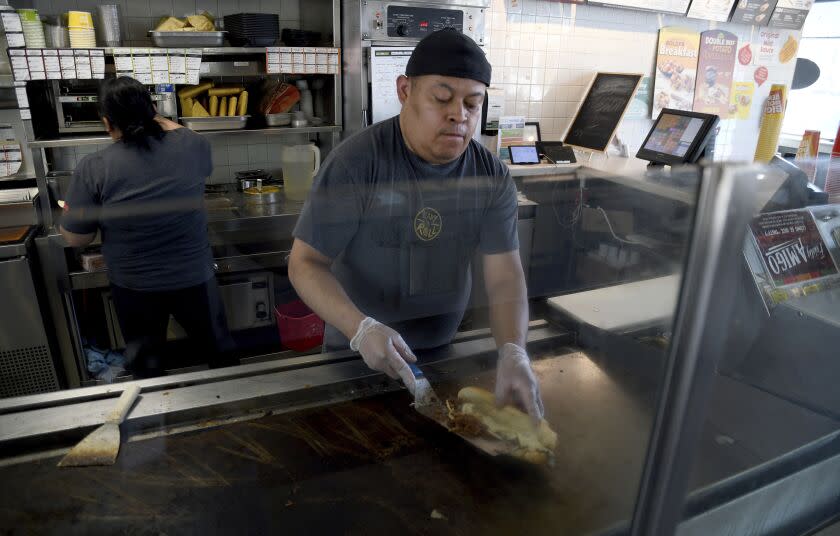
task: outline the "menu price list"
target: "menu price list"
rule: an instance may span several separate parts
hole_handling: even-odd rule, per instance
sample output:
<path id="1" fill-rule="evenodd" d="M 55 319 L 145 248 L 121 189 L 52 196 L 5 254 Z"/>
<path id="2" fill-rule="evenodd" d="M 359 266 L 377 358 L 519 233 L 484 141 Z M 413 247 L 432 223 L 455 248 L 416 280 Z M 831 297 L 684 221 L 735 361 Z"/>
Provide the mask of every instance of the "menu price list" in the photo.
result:
<path id="1" fill-rule="evenodd" d="M 336 74 L 340 72 L 340 49 L 325 47 L 268 47 L 266 51 L 266 74 Z"/>
<path id="2" fill-rule="evenodd" d="M 13 78 L 17 82 L 24 82 L 32 80 L 88 79 L 103 79 L 105 72 L 105 58 L 103 49 L 8 49 Z"/>
<path id="3" fill-rule="evenodd" d="M 115 68 L 118 76 L 129 76 L 147 85 L 162 84 L 186 84 L 195 85 L 199 83 L 202 58 L 202 49 L 122 48 L 113 49 Z"/>

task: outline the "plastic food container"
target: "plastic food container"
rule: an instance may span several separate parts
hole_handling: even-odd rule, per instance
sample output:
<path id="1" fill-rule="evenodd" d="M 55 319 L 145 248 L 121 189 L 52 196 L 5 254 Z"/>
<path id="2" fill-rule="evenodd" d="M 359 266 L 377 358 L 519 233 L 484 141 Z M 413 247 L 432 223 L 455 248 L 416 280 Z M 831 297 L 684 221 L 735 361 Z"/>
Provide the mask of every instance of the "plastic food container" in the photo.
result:
<path id="1" fill-rule="evenodd" d="M 172 31 L 150 31 L 149 33 L 154 43 L 158 47 L 168 48 L 187 47 L 195 48 L 208 47 L 221 47 L 224 43 L 225 31 L 194 32 Z"/>
<path id="2" fill-rule="evenodd" d="M 275 306 L 275 316 L 282 345 L 287 348 L 297 351 L 307 351 L 322 344 L 324 335 L 324 322 L 301 301 L 297 300 L 292 302 Z"/>

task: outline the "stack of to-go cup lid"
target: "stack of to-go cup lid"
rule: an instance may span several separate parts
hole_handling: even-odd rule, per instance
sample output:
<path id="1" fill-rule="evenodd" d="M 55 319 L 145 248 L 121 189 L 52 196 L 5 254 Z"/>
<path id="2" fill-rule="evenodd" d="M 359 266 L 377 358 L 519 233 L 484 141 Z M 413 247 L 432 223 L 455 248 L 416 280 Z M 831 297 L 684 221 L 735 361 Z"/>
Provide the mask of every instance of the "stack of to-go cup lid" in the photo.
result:
<path id="1" fill-rule="evenodd" d="M 19 9 L 18 12 L 24 36 L 25 43 L 27 48 L 46 48 L 46 41 L 42 22 L 36 9 Z"/>
<path id="2" fill-rule="evenodd" d="M 94 25 L 92 16 L 90 12 L 78 11 L 68 11 L 68 22 L 70 45 L 73 48 L 92 48 L 96 47 L 96 41 Z"/>

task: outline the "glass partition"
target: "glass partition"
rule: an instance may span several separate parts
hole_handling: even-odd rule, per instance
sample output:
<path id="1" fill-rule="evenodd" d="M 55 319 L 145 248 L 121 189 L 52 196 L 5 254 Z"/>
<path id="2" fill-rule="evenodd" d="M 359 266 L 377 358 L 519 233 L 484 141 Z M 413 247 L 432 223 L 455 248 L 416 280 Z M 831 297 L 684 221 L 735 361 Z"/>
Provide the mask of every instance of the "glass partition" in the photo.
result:
<path id="1" fill-rule="evenodd" d="M 115 212 L 120 233 L 103 234 L 88 246 L 72 247 L 54 230 L 38 244 L 45 268 L 37 282 L 47 310 L 66 314 L 67 325 L 50 324 L 57 353 L 70 350 L 89 375 L 85 387 L 0 401 L 0 439 L 8 464 L 0 470 L 5 482 L 28 482 L 23 494 L 3 486 L 0 525 L 35 531 L 60 531 L 77 522 L 94 532 L 144 526 L 152 515 L 161 531 L 304 529 L 317 532 L 370 533 L 412 529 L 427 532 L 598 533 L 628 525 L 634 511 L 669 353 L 685 268 L 692 245 L 701 182 L 698 169 L 616 175 L 589 168 L 532 176 L 483 176 L 431 181 L 422 176 L 369 193 L 347 175 L 317 180 L 305 203 L 287 199 L 284 190 L 261 185 L 268 197 L 252 203 L 236 184 L 207 188 L 197 204 L 142 202 L 134 220 Z M 206 239 L 215 268 L 210 283 L 222 306 L 203 295 L 181 295 L 164 340 L 152 346 L 126 336 L 124 313 L 135 329 L 152 320 L 122 305 L 108 266 L 88 267 L 102 246 L 142 226 L 142 218 L 161 213 L 177 216 L 194 212 L 207 219 Z M 438 399 L 432 411 L 415 397 L 423 385 L 419 377 L 382 366 L 362 341 L 359 353 L 350 350 L 343 317 L 323 303 L 329 280 L 336 279 L 353 305 L 380 324 L 373 328 L 404 361 L 410 351 Z M 101 423 L 124 386 L 137 383 L 143 390 L 122 428 L 124 443 L 114 466 L 71 470 L 54 467 L 67 448 Z M 190 323 L 209 316 L 223 322 L 229 346 L 214 362 L 207 341 L 190 334 Z M 307 261 L 295 267 L 295 237 L 311 247 Z M 137 368 L 132 360 L 155 358 L 156 367 Z M 43 452 L 38 436 L 57 451 Z"/>
<path id="2" fill-rule="evenodd" d="M 741 177 L 754 185 L 747 208 L 750 216 L 740 257 L 721 278 L 736 281 L 734 293 L 714 297 L 732 303 L 731 319 L 718 331 L 719 351 L 711 352 L 708 345 L 699 352 L 705 355 L 695 381 L 709 395 L 686 418 L 697 418 L 698 429 L 684 453 L 694 453 L 682 460 L 686 473 L 687 493 L 677 534 L 812 534 L 835 518 L 838 512 L 836 491 L 840 480 L 838 431 L 840 427 L 840 402 L 834 382 L 840 328 L 838 282 L 840 278 L 840 206 L 827 204 L 823 193 L 809 185 L 802 171 L 776 158 L 770 166 L 754 170 Z"/>

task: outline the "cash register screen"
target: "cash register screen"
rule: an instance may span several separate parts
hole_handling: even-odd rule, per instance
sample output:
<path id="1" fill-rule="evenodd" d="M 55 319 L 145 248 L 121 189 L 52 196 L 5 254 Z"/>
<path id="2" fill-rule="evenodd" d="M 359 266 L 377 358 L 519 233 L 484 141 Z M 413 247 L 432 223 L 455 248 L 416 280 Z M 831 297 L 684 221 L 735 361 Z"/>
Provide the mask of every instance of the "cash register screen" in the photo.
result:
<path id="1" fill-rule="evenodd" d="M 643 148 L 658 153 L 662 153 L 678 157 L 684 157 L 700 132 L 704 122 L 702 118 L 669 114 L 662 114 L 649 136 Z"/>
<path id="2" fill-rule="evenodd" d="M 540 158 L 535 145 L 530 145 L 526 146 L 510 146 L 510 158 L 512 164 L 536 164 L 540 163 Z"/>

